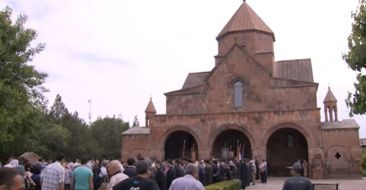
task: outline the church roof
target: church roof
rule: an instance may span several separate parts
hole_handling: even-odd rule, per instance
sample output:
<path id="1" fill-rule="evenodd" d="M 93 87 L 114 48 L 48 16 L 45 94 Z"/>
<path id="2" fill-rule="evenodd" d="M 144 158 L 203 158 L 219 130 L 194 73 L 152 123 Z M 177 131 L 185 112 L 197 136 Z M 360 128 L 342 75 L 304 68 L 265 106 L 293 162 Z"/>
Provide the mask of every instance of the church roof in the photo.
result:
<path id="1" fill-rule="evenodd" d="M 124 135 L 146 135 L 150 134 L 150 128 L 148 127 L 133 127 L 129 129 L 122 133 Z"/>
<path id="2" fill-rule="evenodd" d="M 314 82 L 313 79 L 313 75 L 311 61 L 310 59 L 297 59 L 293 60 L 288 60 L 278 61 L 274 63 L 274 74 L 273 72 L 274 77 L 292 80 L 310 82 Z"/>
<path id="3" fill-rule="evenodd" d="M 360 127 L 356 121 L 357 120 L 351 119 L 346 119 L 342 121 L 328 122 L 322 122 L 321 125 L 322 129 L 328 129 L 326 130 L 337 129 L 343 129 L 358 128 Z"/>
<path id="4" fill-rule="evenodd" d="M 366 147 L 366 138 L 361 138 L 360 141 L 360 143 L 362 147 Z"/>
<path id="5" fill-rule="evenodd" d="M 205 78 L 211 73 L 209 72 L 200 72 L 196 73 L 189 73 L 186 79 L 182 88 L 183 89 L 191 88 L 194 87 L 199 86 L 205 84 Z"/>
<path id="6" fill-rule="evenodd" d="M 325 98 L 323 102 L 333 102 L 337 101 L 336 97 L 335 97 L 330 88 L 331 87 L 328 87 L 328 91 Z"/>
<path id="7" fill-rule="evenodd" d="M 156 113 L 156 111 L 154 105 L 152 101 L 152 98 L 150 98 L 150 100 L 145 111 L 145 113 Z"/>
<path id="8" fill-rule="evenodd" d="M 267 33 L 272 34 L 274 39 L 274 35 L 272 31 L 264 22 L 251 8 L 245 1 L 243 3 L 229 21 L 217 37 L 217 39 L 221 38 L 223 36 L 228 33 L 232 32 L 245 31 L 249 31 L 254 30 L 261 31 Z"/>

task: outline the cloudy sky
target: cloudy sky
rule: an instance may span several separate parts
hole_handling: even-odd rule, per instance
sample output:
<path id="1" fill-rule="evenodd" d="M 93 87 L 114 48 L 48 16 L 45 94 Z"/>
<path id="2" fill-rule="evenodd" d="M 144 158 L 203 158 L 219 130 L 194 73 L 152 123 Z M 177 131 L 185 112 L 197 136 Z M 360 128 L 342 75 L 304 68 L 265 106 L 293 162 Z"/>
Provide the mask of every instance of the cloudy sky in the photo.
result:
<path id="1" fill-rule="evenodd" d="M 183 1 L 173 0 L 30 0 L 0 0 L 0 7 L 10 6 L 15 14 L 23 13 L 29 17 L 27 26 L 38 30 L 37 42 L 45 42 L 47 46 L 43 52 L 35 57 L 32 63 L 40 70 L 49 73 L 45 86 L 51 91 L 46 94 L 51 104 L 56 94 L 60 94 L 70 111 L 77 111 L 87 122 L 89 109 L 88 100 L 92 100 L 92 121 L 99 116 L 121 116 L 124 120 L 132 122 L 135 115 L 140 119 L 140 125 L 144 123 L 144 111 L 151 95 L 159 114 L 165 113 L 165 97 L 163 93 L 181 88 L 188 72 L 208 71 L 214 67 L 214 57 L 217 52 L 217 43 L 215 38 L 240 5 L 243 0 L 187 0 Z M 339 114 L 340 120 L 349 118 L 347 109 L 344 102 L 348 91 L 353 91 L 353 83 L 355 79 L 355 73 L 351 71 L 342 59 L 342 53 L 347 52 L 347 38 L 351 30 L 351 12 L 357 9 L 358 0 L 279 0 L 275 1 L 263 0 L 246 0 L 250 5 L 275 33 L 275 60 L 311 58 L 315 81 L 320 83 L 318 90 L 318 107 L 322 107 L 324 98 L 329 84 L 338 100 Z M 366 117 L 355 117 L 361 127 L 360 136 L 366 138 Z"/>

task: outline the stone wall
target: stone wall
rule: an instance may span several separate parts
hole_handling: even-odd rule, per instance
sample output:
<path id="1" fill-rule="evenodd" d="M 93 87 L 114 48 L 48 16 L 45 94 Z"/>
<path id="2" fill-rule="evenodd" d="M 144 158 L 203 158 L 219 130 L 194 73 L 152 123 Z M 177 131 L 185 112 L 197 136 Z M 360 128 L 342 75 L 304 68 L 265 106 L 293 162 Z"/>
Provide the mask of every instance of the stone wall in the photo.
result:
<path id="1" fill-rule="evenodd" d="M 323 164 L 325 169 L 324 171 L 326 177 L 339 178 L 346 178 L 355 177 L 359 178 L 361 173 L 362 148 L 359 145 L 359 139 L 358 128 L 329 128 L 325 129 L 322 129 L 322 145 L 324 152 L 324 162 Z"/>
<path id="2" fill-rule="evenodd" d="M 167 95 L 167 114 L 190 114 L 213 113 L 236 112 L 242 111 L 246 112 L 290 110 L 317 109 L 316 100 L 317 83 L 303 83 L 298 81 L 294 81 L 282 79 L 273 79 L 265 69 L 245 50 L 238 47 L 234 47 L 220 65 L 215 68 L 207 79 L 207 86 L 185 90 Z M 244 106 L 240 108 L 234 108 L 234 81 L 240 80 L 244 85 Z"/>

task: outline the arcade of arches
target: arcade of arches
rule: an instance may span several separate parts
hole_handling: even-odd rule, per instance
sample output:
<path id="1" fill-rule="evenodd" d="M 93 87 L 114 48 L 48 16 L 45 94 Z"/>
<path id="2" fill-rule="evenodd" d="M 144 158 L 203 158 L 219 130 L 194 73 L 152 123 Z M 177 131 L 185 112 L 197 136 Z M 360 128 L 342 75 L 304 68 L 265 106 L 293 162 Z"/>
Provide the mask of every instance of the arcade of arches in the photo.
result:
<path id="1" fill-rule="evenodd" d="M 298 160 L 308 160 L 308 145 L 304 136 L 297 130 L 290 128 L 285 128 L 276 131 L 269 137 L 267 144 L 267 159 L 270 175 L 279 176 L 288 176 L 290 175 L 288 167 Z M 252 150 L 250 142 L 247 136 L 238 130 L 230 129 L 222 132 L 215 138 L 212 149 L 211 156 L 217 158 L 224 160 L 244 158 L 252 159 Z M 182 158 L 190 160 L 198 160 L 198 149 L 197 142 L 193 136 L 189 132 L 182 131 L 176 131 L 170 134 L 165 142 L 164 151 L 165 159 L 169 159 Z"/>

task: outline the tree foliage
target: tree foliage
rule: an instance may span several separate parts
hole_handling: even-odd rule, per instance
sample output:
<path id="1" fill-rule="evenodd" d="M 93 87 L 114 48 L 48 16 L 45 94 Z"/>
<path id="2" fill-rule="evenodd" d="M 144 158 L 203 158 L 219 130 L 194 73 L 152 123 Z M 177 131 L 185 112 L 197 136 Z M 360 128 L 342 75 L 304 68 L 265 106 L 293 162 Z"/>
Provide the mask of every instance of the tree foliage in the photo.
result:
<path id="1" fill-rule="evenodd" d="M 11 18 L 12 10 L 7 7 L 3 10 L 0 10 L 0 160 L 5 160 L 12 155 L 17 156 L 25 152 L 31 151 L 36 153 L 46 159 L 54 159 L 57 153 L 64 153 L 68 159 L 72 159 L 79 158 L 84 155 L 95 158 L 100 158 L 104 157 L 110 159 L 119 158 L 121 145 L 121 133 L 125 130 L 129 128 L 129 124 L 124 122 L 120 119 L 112 118 L 101 118 L 89 126 L 79 117 L 77 112 L 73 113 L 69 112 L 62 100 L 61 96 L 57 95 L 53 104 L 48 111 L 47 106 L 47 102 L 42 94 L 46 91 L 42 86 L 47 75 L 38 71 L 29 63 L 36 54 L 43 50 L 45 45 L 41 43 L 34 46 L 32 42 L 36 37 L 36 30 L 23 27 L 28 17 L 22 15 L 18 16 L 14 24 Z"/>
<path id="2" fill-rule="evenodd" d="M 356 12 L 351 14 L 354 21 L 352 25 L 352 32 L 348 38 L 348 43 L 349 51 L 342 56 L 351 69 L 357 72 L 357 76 L 356 81 L 354 84 L 355 90 L 353 93 L 349 93 L 346 103 L 350 110 L 350 115 L 357 114 L 364 114 L 366 111 L 366 74 L 365 70 L 366 66 L 366 0 L 360 0 L 359 6 Z"/>
<path id="3" fill-rule="evenodd" d="M 35 30 L 26 28 L 23 26 L 27 19 L 24 15 L 19 15 L 14 23 L 11 19 L 12 10 L 7 6 L 4 10 L 0 11 L 0 155 L 6 154 L 10 149 L 17 151 L 20 147 L 16 145 L 24 133 L 31 134 L 33 129 L 40 126 L 32 120 L 37 120 L 39 103 L 44 99 L 42 93 L 46 90 L 41 86 L 47 74 L 39 72 L 32 66 L 27 63 L 32 60 L 33 56 L 43 50 L 45 44 L 39 44 L 32 46 L 31 42 L 36 38 L 36 34 Z"/>
<path id="4" fill-rule="evenodd" d="M 105 118 L 96 120 L 91 126 L 92 137 L 96 140 L 98 145 L 99 145 L 99 150 L 98 154 L 105 158 L 116 158 L 120 156 L 121 148 L 121 133 L 129 128 L 129 124 L 125 122 L 121 119 L 113 117 L 112 118 L 108 117 Z"/>

